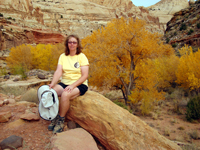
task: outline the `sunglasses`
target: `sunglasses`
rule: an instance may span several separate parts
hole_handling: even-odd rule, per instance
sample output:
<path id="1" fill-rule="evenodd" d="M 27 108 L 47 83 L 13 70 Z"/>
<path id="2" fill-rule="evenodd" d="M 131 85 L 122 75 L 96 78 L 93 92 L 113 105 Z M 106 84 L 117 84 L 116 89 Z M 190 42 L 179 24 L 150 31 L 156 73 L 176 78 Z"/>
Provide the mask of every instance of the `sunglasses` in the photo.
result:
<path id="1" fill-rule="evenodd" d="M 77 44 L 77 42 L 68 42 L 68 44 Z"/>

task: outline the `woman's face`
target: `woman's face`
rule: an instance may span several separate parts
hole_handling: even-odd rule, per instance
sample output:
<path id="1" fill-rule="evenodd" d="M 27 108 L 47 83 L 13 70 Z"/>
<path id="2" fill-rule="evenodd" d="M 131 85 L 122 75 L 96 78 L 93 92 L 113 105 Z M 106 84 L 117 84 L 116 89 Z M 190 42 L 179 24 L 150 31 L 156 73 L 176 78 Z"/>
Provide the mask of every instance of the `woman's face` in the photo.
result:
<path id="1" fill-rule="evenodd" d="M 77 49 L 78 43 L 76 39 L 77 38 L 71 37 L 68 42 L 68 47 L 70 51 L 78 50 Z"/>

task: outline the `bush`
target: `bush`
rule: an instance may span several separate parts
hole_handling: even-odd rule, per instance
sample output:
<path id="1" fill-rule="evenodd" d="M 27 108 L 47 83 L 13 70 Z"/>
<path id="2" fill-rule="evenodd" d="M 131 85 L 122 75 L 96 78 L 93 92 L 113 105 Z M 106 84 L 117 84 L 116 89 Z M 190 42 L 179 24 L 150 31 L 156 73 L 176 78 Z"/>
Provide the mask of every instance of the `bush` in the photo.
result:
<path id="1" fill-rule="evenodd" d="M 170 39 L 168 37 L 166 40 L 166 43 L 169 43 Z"/>
<path id="2" fill-rule="evenodd" d="M 6 59 L 8 65 L 13 71 L 14 72 L 21 72 L 19 71 L 15 71 L 20 69 L 17 68 L 21 68 L 20 70 L 23 70 L 27 71 L 33 69 L 39 69 L 51 71 L 56 69 L 58 59 L 60 55 L 60 54 L 64 52 L 64 44 L 58 44 L 54 45 L 48 44 L 49 45 L 39 44 L 36 46 L 26 45 L 24 44 L 19 46 L 11 48 L 9 55 Z M 22 75 L 24 73 L 21 71 Z"/>
<path id="3" fill-rule="evenodd" d="M 0 13 L 0 17 L 3 17 L 3 14 Z"/>
<path id="4" fill-rule="evenodd" d="M 11 72 L 15 75 L 21 75 L 22 79 L 27 79 L 27 73 L 26 75 L 27 70 L 26 67 L 22 66 L 24 65 L 18 65 L 20 66 L 17 65 L 15 66 L 11 69 Z"/>
<path id="5" fill-rule="evenodd" d="M 188 29 L 187 28 L 186 24 L 183 23 L 180 28 L 180 31 L 184 30 Z"/>
<path id="6" fill-rule="evenodd" d="M 173 48 L 177 47 L 178 44 L 177 43 L 173 43 L 172 46 Z"/>
<path id="7" fill-rule="evenodd" d="M 197 23 L 197 28 L 200 29 L 200 23 Z"/>
<path id="8" fill-rule="evenodd" d="M 200 97 L 198 97 L 194 98 L 190 99 L 190 100 L 187 105 L 186 119 L 189 121 L 200 119 Z"/>
<path id="9" fill-rule="evenodd" d="M 195 30 L 191 29 L 190 30 L 188 33 L 188 35 L 192 34 L 194 31 Z"/>
<path id="10" fill-rule="evenodd" d="M 7 19 L 12 20 L 12 17 L 8 17 Z"/>
<path id="11" fill-rule="evenodd" d="M 8 74 L 7 73 L 6 68 L 0 68 L 0 76 Z"/>
<path id="12" fill-rule="evenodd" d="M 174 36 L 178 35 L 177 34 L 177 32 L 174 32 Z"/>

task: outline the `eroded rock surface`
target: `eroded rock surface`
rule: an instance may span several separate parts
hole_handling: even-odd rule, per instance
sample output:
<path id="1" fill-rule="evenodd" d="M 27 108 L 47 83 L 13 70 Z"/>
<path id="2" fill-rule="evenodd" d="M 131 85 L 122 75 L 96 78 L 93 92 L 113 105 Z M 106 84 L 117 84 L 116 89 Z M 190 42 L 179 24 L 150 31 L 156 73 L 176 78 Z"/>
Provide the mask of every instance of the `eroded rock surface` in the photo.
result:
<path id="1" fill-rule="evenodd" d="M 72 101 L 71 102 L 70 111 L 66 114 L 69 119 L 74 121 L 93 135 L 98 138 L 98 139 L 107 149 L 112 150 L 138 149 L 149 150 L 157 149 L 168 150 L 180 150 L 182 149 L 173 142 L 167 139 L 163 136 L 159 134 L 159 133 L 137 117 L 133 115 L 126 110 L 118 106 L 103 96 L 95 92 L 89 91 L 83 96 L 81 96 Z"/>

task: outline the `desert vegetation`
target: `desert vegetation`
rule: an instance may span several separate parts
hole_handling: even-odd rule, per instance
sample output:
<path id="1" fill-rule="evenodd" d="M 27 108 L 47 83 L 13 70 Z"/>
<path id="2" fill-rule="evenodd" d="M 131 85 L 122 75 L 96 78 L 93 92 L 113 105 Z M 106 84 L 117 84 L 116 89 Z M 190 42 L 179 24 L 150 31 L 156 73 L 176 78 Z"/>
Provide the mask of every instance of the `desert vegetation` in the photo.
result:
<path id="1" fill-rule="evenodd" d="M 89 85 L 99 89 L 113 89 L 121 91 L 123 99 L 120 100 L 114 99 L 113 102 L 127 109 L 131 112 L 140 111 L 143 115 L 150 114 L 158 104 L 162 104 L 162 101 L 169 100 L 174 101 L 174 109 L 180 113 L 178 103 L 182 99 L 186 97 L 192 100 L 192 99 L 199 96 L 200 77 L 200 73 L 198 68 L 200 68 L 200 50 L 193 52 L 192 47 L 185 45 L 183 48 L 179 49 L 179 56 L 177 56 L 172 46 L 167 44 L 161 40 L 161 35 L 148 32 L 145 28 L 145 22 L 141 20 L 126 19 L 122 18 L 112 20 L 107 26 L 99 29 L 83 39 L 82 40 L 83 51 L 89 59 L 90 67 Z M 11 48 L 7 62 L 12 74 L 22 74 L 25 80 L 27 71 L 32 69 L 55 70 L 56 68 L 59 55 L 64 52 L 64 44 L 50 45 L 39 44 L 35 46 L 26 44 Z M 199 119 L 199 117 L 188 115 L 188 121 Z M 188 106 L 188 108 L 193 110 L 199 108 L 194 106 Z M 4 70 L 0 71 L 5 74 Z"/>

